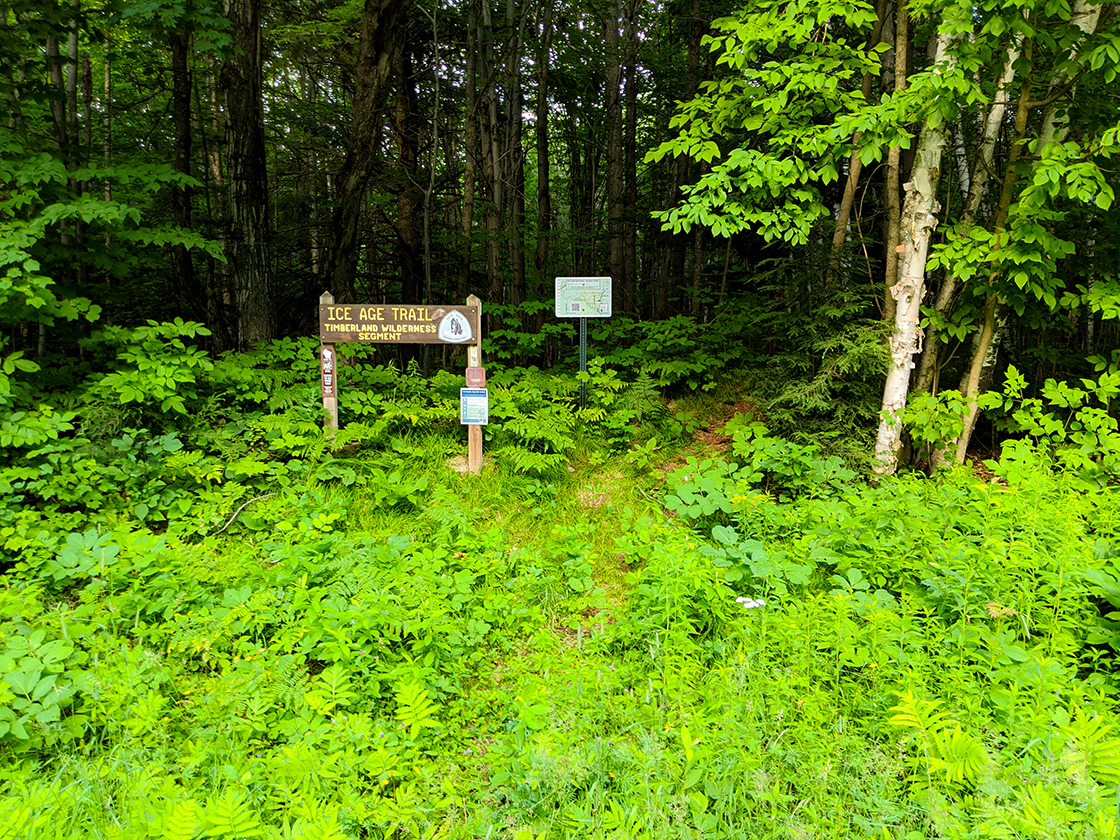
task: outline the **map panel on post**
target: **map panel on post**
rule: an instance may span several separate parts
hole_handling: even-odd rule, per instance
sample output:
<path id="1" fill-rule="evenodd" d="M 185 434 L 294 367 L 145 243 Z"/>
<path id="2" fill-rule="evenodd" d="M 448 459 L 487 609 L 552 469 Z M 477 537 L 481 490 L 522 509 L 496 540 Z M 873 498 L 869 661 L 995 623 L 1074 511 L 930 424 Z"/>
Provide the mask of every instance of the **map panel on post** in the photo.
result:
<path id="1" fill-rule="evenodd" d="M 447 306 L 391 304 L 347 304 L 343 305 L 319 305 L 320 339 L 327 344 L 350 342 L 452 344 L 474 345 L 478 343 L 480 332 L 477 306 Z"/>
<path id="2" fill-rule="evenodd" d="M 609 318 L 612 313 L 611 277 L 556 277 L 555 282 L 555 316 L 563 318 Z"/>

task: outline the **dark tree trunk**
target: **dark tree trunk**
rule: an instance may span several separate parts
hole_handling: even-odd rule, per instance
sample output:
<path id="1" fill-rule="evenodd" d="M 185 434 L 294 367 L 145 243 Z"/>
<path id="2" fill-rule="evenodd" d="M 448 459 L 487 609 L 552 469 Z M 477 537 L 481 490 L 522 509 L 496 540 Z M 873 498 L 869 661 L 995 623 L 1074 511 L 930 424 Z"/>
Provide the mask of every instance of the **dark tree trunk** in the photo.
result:
<path id="1" fill-rule="evenodd" d="M 226 178 L 228 189 L 228 230 L 226 254 L 234 291 L 238 347 L 244 351 L 259 342 L 272 340 L 275 330 L 268 219 L 268 180 L 261 104 L 262 80 L 260 15 L 262 0 L 226 0 L 225 10 L 232 27 L 233 46 L 238 53 L 225 61 L 220 75 L 226 102 Z"/>
<path id="2" fill-rule="evenodd" d="M 420 137 L 419 115 L 411 49 L 407 47 L 397 52 L 395 57 L 397 80 L 396 113 L 395 128 L 399 167 L 395 255 L 401 278 L 401 303 L 421 303 L 423 279 L 421 257 L 423 200 L 417 178 L 417 168 Z"/>
<path id="3" fill-rule="evenodd" d="M 534 264 L 537 280 L 537 294 L 543 300 L 549 296 L 548 282 L 549 278 L 550 241 L 552 229 L 552 197 L 550 180 L 548 75 L 553 32 L 553 4 L 544 2 L 540 27 L 540 49 L 537 56 L 536 146 L 538 221 L 538 230 Z M 539 310 L 536 320 L 536 328 L 538 332 L 544 324 L 545 311 Z"/>
<path id="4" fill-rule="evenodd" d="M 501 135 L 496 81 L 497 69 L 494 46 L 495 37 L 491 10 L 488 0 L 482 0 L 479 32 L 478 36 L 481 61 L 480 75 L 485 81 L 486 87 L 482 94 L 485 104 L 480 111 L 480 133 L 484 176 L 489 190 L 485 219 L 487 263 L 487 300 L 491 303 L 504 304 L 504 280 L 501 269 L 500 223 L 504 200 L 501 154 L 500 149 Z"/>
<path id="5" fill-rule="evenodd" d="M 507 24 L 512 30 L 505 57 L 507 85 L 505 93 L 506 141 L 503 156 L 503 178 L 506 183 L 507 207 L 506 214 L 509 258 L 510 262 L 510 302 L 516 306 L 527 299 L 526 261 L 524 252 L 525 158 L 523 140 L 524 127 L 523 96 L 520 67 L 525 19 L 523 12 L 517 9 L 513 0 L 507 0 L 506 7 Z"/>
<path id="6" fill-rule="evenodd" d="M 684 234 L 675 234 L 659 230 L 656 240 L 655 276 L 653 298 L 653 318 L 658 319 L 667 317 L 671 310 L 673 285 L 682 283 L 689 237 Z M 688 101 L 694 97 L 698 89 L 702 62 L 702 39 L 710 25 L 702 13 L 701 0 L 693 0 L 689 24 L 685 80 L 681 101 Z M 688 181 L 691 159 L 684 155 L 679 155 L 666 161 L 669 171 L 669 181 L 665 206 L 675 206 L 682 198 L 682 186 Z"/>
<path id="7" fill-rule="evenodd" d="M 607 128 L 607 153 L 608 271 L 621 291 L 614 306 L 621 312 L 634 312 L 634 302 L 627 294 L 624 232 L 625 176 L 623 104 L 621 87 L 623 72 L 623 59 L 620 35 L 621 15 L 621 3 L 616 0 L 608 6 L 604 27 L 608 52 L 605 92 L 605 112 Z"/>
<path id="8" fill-rule="evenodd" d="M 478 105 L 476 79 L 477 72 L 478 16 L 477 8 L 478 0 L 468 0 L 465 94 L 463 127 L 464 139 L 464 160 L 463 195 L 460 219 L 463 252 L 460 261 L 456 300 L 464 300 L 468 294 L 474 292 L 470 288 L 470 275 L 473 258 L 473 225 L 475 194 L 476 164 L 479 154 L 479 140 L 477 120 Z"/>
<path id="9" fill-rule="evenodd" d="M 637 156 L 636 152 L 637 134 L 637 0 L 628 0 L 625 29 L 625 74 L 624 93 L 625 103 L 624 156 L 623 231 L 623 262 L 624 272 L 621 279 L 623 301 L 627 302 L 627 311 L 639 313 L 637 238 Z"/>
<path id="10" fill-rule="evenodd" d="M 174 29 L 169 34 L 172 70 L 172 110 L 174 130 L 174 167 L 177 172 L 187 175 L 191 175 L 192 139 L 191 108 L 192 81 L 189 61 L 191 42 L 189 34 L 185 30 Z M 191 318 L 205 320 L 206 306 L 199 288 L 190 251 L 180 244 L 173 249 L 176 274 L 173 286 L 180 310 Z M 172 216 L 176 225 L 188 230 L 192 229 L 192 192 L 190 186 L 175 186 L 171 193 Z"/>
<path id="11" fill-rule="evenodd" d="M 355 303 L 356 292 L 354 280 L 359 258 L 361 237 L 359 224 L 379 142 L 383 111 L 390 89 L 390 82 L 396 56 L 402 48 L 400 29 L 410 5 L 408 0 L 366 0 L 362 20 L 358 56 L 354 69 L 355 87 L 351 133 L 346 155 L 337 179 L 337 206 L 332 221 L 333 238 L 327 273 L 331 290 L 339 303 Z"/>

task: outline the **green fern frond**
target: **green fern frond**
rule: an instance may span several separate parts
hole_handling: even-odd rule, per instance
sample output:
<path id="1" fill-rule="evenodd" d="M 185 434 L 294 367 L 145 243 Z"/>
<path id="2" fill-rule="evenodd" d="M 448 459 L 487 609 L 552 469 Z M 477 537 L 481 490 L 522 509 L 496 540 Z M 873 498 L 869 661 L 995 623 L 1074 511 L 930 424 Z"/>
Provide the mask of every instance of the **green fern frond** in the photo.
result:
<path id="1" fill-rule="evenodd" d="M 343 828 L 335 816 L 331 818 L 319 821 L 313 824 L 297 823 L 293 837 L 303 840 L 348 840 L 348 836 L 344 833 Z"/>
<path id="2" fill-rule="evenodd" d="M 643 368 L 634 382 L 627 390 L 622 398 L 622 409 L 633 412 L 636 420 L 640 423 L 648 418 L 657 418 L 667 413 L 668 409 L 661 400 L 661 396 L 657 382 L 650 374 L 647 368 Z"/>
<path id="3" fill-rule="evenodd" d="M 567 460 L 565 455 L 558 453 L 542 453 L 533 451 L 523 446 L 514 445 L 503 447 L 500 451 L 502 456 L 509 460 L 515 472 L 523 474 L 530 473 L 542 474 L 550 472 L 562 466 Z"/>
<path id="4" fill-rule="evenodd" d="M 163 840 L 192 840 L 199 826 L 198 803 L 193 799 L 186 799 L 175 804 L 171 812 L 167 817 L 162 836 Z"/>
<path id="5" fill-rule="evenodd" d="M 943 702 L 939 700 L 925 700 L 914 696 L 911 692 L 907 691 L 900 698 L 900 702 L 891 709 L 896 712 L 889 720 L 892 725 L 904 728 L 917 730 L 928 736 L 941 731 L 949 719 L 947 714 L 935 710 Z"/>
<path id="6" fill-rule="evenodd" d="M 440 725 L 436 715 L 436 707 L 423 686 L 417 683 L 404 683 L 398 689 L 397 695 L 398 707 L 396 713 L 397 719 L 404 725 L 409 728 L 410 736 L 414 741 L 422 728 L 434 728 Z"/>
<path id="7" fill-rule="evenodd" d="M 208 828 L 204 833 L 203 837 L 240 838 L 250 838 L 262 835 L 264 830 L 259 820 L 247 802 L 244 793 L 230 789 L 221 797 L 208 797 L 206 810 L 203 815 Z"/>
<path id="8" fill-rule="evenodd" d="M 947 782 L 961 784 L 975 781 L 988 764 L 989 757 L 982 743 L 974 736 L 964 730 L 957 723 L 952 730 L 943 732 L 931 738 L 929 762 L 931 772 L 943 775 Z"/>
<path id="9" fill-rule="evenodd" d="M 1081 713 L 1067 726 L 1063 726 L 1062 730 L 1070 739 L 1069 760 L 1084 767 L 1096 780 L 1103 784 L 1114 785 L 1120 784 L 1120 739 L 1114 737 L 1114 727 L 1098 717 L 1090 717 Z"/>

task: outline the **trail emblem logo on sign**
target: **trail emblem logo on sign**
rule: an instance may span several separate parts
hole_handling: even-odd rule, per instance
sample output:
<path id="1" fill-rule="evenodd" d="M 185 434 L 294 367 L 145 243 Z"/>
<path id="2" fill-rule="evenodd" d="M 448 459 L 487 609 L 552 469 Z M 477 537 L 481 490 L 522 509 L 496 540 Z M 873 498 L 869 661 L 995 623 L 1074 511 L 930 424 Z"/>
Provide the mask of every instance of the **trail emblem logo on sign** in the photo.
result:
<path id="1" fill-rule="evenodd" d="M 464 343 L 472 340 L 472 332 L 470 322 L 464 314 L 457 310 L 452 310 L 442 317 L 438 329 L 438 336 L 441 341 L 451 343 Z"/>

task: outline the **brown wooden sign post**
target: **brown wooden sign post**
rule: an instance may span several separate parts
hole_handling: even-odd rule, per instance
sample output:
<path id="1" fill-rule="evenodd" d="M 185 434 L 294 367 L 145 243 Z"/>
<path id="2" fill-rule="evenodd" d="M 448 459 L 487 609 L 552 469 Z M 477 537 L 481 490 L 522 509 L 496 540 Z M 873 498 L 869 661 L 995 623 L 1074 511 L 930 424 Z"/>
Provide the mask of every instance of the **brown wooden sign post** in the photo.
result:
<path id="1" fill-rule="evenodd" d="M 485 371 L 482 367 L 482 355 L 481 334 L 479 333 L 478 341 L 468 348 L 468 366 L 466 380 L 468 387 L 485 387 Z M 478 425 L 468 425 L 468 469 L 473 474 L 481 473 L 483 436 L 482 428 Z M 470 295 L 467 299 L 468 306 L 476 309 L 480 322 L 482 310 L 481 300 L 476 295 Z"/>
<path id="2" fill-rule="evenodd" d="M 324 427 L 329 434 L 338 427 L 337 372 L 337 362 L 334 345 L 323 338 L 321 330 L 320 360 L 321 364 L 321 383 L 323 406 L 328 415 L 324 421 Z M 320 296 L 320 309 L 334 305 L 334 298 L 331 293 L 326 292 Z"/>
<path id="3" fill-rule="evenodd" d="M 329 433 L 338 427 L 338 362 L 335 347 L 337 343 L 353 342 L 385 344 L 415 343 L 430 344 L 461 344 L 467 346 L 469 368 L 481 368 L 481 302 L 474 294 L 468 298 L 466 306 L 445 306 L 398 304 L 336 304 L 332 293 L 324 292 L 319 301 L 321 390 L 325 412 L 324 429 Z M 482 432 L 480 428 L 471 425 L 468 429 L 469 468 L 476 475 L 481 469 Z"/>

